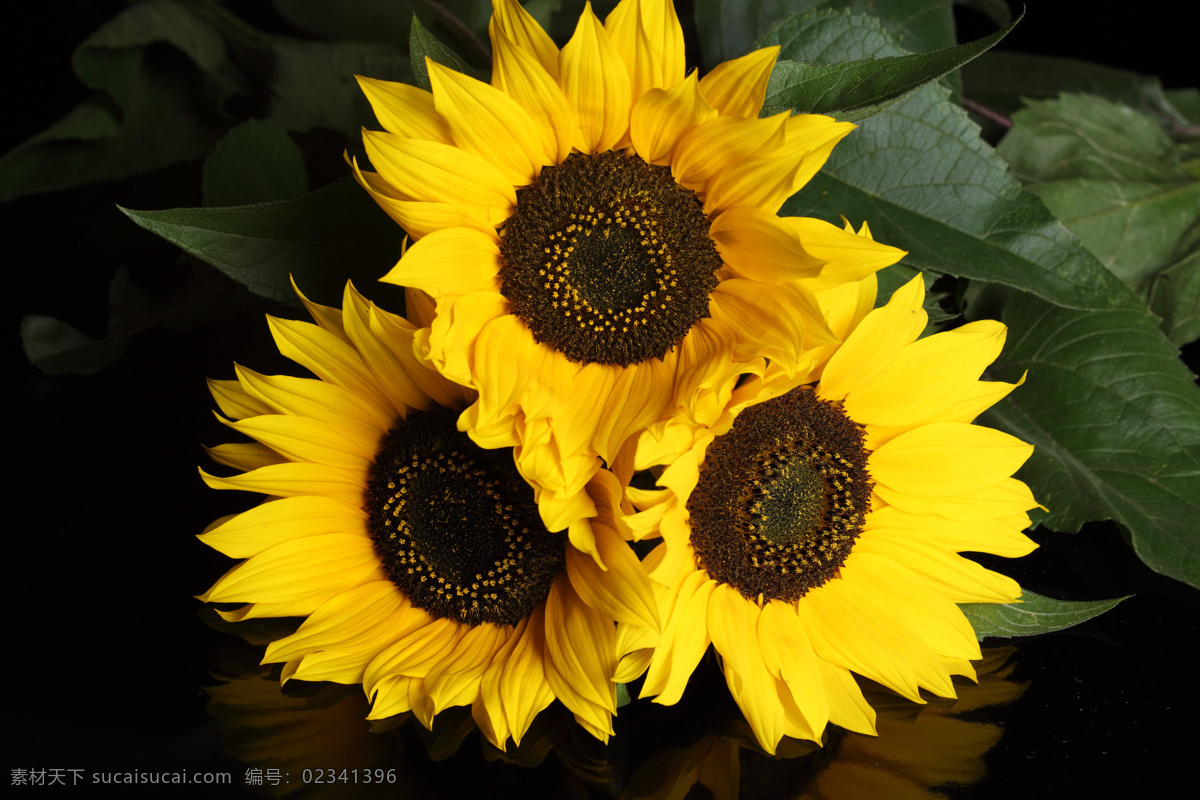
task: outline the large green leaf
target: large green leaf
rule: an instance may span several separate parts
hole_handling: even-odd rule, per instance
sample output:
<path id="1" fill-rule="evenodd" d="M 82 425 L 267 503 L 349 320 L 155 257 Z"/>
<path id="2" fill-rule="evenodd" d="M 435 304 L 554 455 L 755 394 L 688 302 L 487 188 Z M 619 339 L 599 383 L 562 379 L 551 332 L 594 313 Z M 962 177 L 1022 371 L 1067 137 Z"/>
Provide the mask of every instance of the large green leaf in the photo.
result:
<path id="1" fill-rule="evenodd" d="M 997 149 L 1009 162 L 1015 175 L 1026 184 L 1073 178 L 1143 182 L 1169 182 L 1188 181 L 1191 177 L 1183 168 L 1175 146 L 1154 120 L 1125 105 L 1088 95 L 1062 94 L 1058 99 L 1031 103 L 1013 117 L 1014 126 Z"/>
<path id="2" fill-rule="evenodd" d="M 1191 230 L 1182 240 L 1174 262 L 1157 273 L 1149 283 L 1148 291 L 1148 303 L 1153 311 L 1162 318 L 1161 328 L 1171 341 L 1178 344 L 1190 342 L 1200 338 L 1200 224 Z"/>
<path id="3" fill-rule="evenodd" d="M 1153 293 L 1156 311 L 1164 317 L 1164 328 L 1180 345 L 1195 336 L 1196 281 L 1186 274 L 1198 251 L 1195 232 L 1200 230 L 1200 180 L 1185 169 L 1178 149 L 1154 119 L 1127 106 L 1093 96 L 1065 95 L 1054 101 L 1034 102 L 1013 117 L 1014 125 L 997 150 L 1010 161 L 1014 172 L 1105 266 L 1148 301 Z"/>
<path id="4" fill-rule="evenodd" d="M 220 33 L 186 6 L 173 0 L 154 0 L 127 9 L 96 31 L 75 51 L 73 69 L 96 94 L 52 127 L 0 158 L 0 200 L 137 174 L 201 155 L 210 149 L 224 129 L 220 120 L 204 112 L 202 98 L 207 95 L 220 98 L 232 91 L 233 78 L 219 68 L 226 55 Z M 156 43 L 168 43 L 188 58 L 172 60 L 165 50 L 148 47 Z"/>
<path id="5" fill-rule="evenodd" d="M 432 91 L 426 63 L 426 58 L 441 65 L 484 81 L 488 80 L 487 74 L 472 67 L 453 50 L 443 43 L 423 26 L 415 14 L 411 20 L 411 28 L 409 42 L 412 69 L 416 85 L 428 91 Z"/>
<path id="6" fill-rule="evenodd" d="M 1119 598 L 1097 601 L 1066 601 L 1045 597 L 1026 590 L 1020 603 L 1002 604 L 964 604 L 960 606 L 981 641 L 986 637 L 1008 638 L 1030 636 L 1062 630 L 1089 620 L 1109 610 L 1126 598 Z"/>
<path id="7" fill-rule="evenodd" d="M 347 178 L 296 200 L 229 208 L 202 208 L 149 211 L 121 210 L 137 223 L 214 266 L 255 293 L 287 304 L 297 304 L 288 276 L 311 298 L 326 304 L 340 304 L 345 280 L 352 279 L 375 297 L 390 293 L 398 295 L 392 301 L 403 302 L 395 287 L 372 285 L 398 261 L 403 246 L 404 232 L 378 208 L 352 179 Z"/>
<path id="8" fill-rule="evenodd" d="M 202 183 L 203 205 L 217 207 L 243 205 L 294 199 L 307 192 L 307 177 L 302 153 L 286 132 L 270 122 L 252 119 L 231 130 L 217 145 L 205 162 Z"/>
<path id="9" fill-rule="evenodd" d="M 844 121 L 859 121 L 887 109 L 919 89 L 949 74 L 993 47 L 1021 21 L 1019 17 L 1005 28 L 977 41 L 928 53 L 865 59 L 836 63 L 803 63 L 795 61 L 781 61 L 776 64 L 767 89 L 764 113 L 774 113 L 786 109 L 807 113 L 827 114 Z M 812 14 L 783 24 L 802 30 L 819 27 L 813 24 L 820 15 Z M 845 24 L 830 18 L 832 25 Z"/>
<path id="10" fill-rule="evenodd" d="M 271 121 L 292 133 L 324 128 L 352 136 L 371 119 L 369 106 L 355 83 L 355 73 L 397 81 L 408 76 L 408 60 L 399 49 L 372 43 L 307 41 L 261 33 L 218 4 L 196 0 L 150 0 L 127 9 L 92 35 L 76 52 L 73 63 L 78 76 L 97 93 L 53 127 L 0 159 L 0 201 L 26 193 L 62 189 L 81 184 L 130 176 L 207 154 L 236 117 L 248 113 Z"/>
<path id="11" fill-rule="evenodd" d="M 229 283 L 210 269 L 197 270 L 185 285 L 164 300 L 154 296 L 132 284 L 126 269 L 122 268 L 113 276 L 108 289 L 109 319 L 104 337 L 94 339 L 68 323 L 52 317 L 28 314 L 22 318 L 20 327 L 23 349 L 29 361 L 46 374 L 91 374 L 113 362 L 122 354 L 135 334 L 157 325 L 171 326 L 190 319 L 199 311 L 229 288 Z"/>
<path id="12" fill-rule="evenodd" d="M 947 89 L 930 85 L 889 110 L 870 118 L 836 147 L 827 163 L 808 185 L 784 205 L 782 214 L 818 217 L 836 223 L 843 214 L 857 224 L 867 220 L 876 239 L 909 251 L 905 263 L 941 273 L 1002 284 L 1035 294 L 1057 305 L 1076 308 L 1141 308 L 1137 295 L 1117 279 L 1053 217 L 1038 198 L 1022 190 L 996 152 L 978 137 L 978 130 L 961 109 L 949 101 Z"/>
<path id="13" fill-rule="evenodd" d="M 719 63 L 742 55 L 755 47 L 766 46 L 757 42 L 776 24 L 791 14 L 800 15 L 819 10 L 844 10 L 873 16 L 907 50 L 924 52 L 952 46 L 955 42 L 951 0 L 891 0 L 881 3 L 870 0 L 703 0 L 695 4 L 695 17 L 701 43 L 701 61 L 707 71 Z M 846 59 L 832 59 L 829 63 Z"/>
<path id="14" fill-rule="evenodd" d="M 333 4 L 326 0 L 269 0 L 283 18 L 302 30 L 317 38 L 389 44 L 399 44 L 405 41 L 411 17 L 419 4 L 408 0 L 344 0 Z"/>
<path id="15" fill-rule="evenodd" d="M 1028 370 L 1027 382 L 982 416 L 980 422 L 1003 429 L 1036 446 L 1033 455 L 1019 474 L 1049 512 L 1041 522 L 1054 530 L 1074 531 L 1091 519 L 1113 519 L 1129 532 L 1134 551 L 1151 569 L 1200 587 L 1200 390 L 1172 347 L 1146 312 L 1114 309 L 1083 311 L 1056 308 L 1029 295 L 1013 295 L 1002 313 L 1011 333 L 1004 354 L 993 370 L 993 378 L 1016 380 Z"/>
<path id="16" fill-rule="evenodd" d="M 1035 100 L 1056 98 L 1062 92 L 1092 94 L 1116 101 L 1153 115 L 1159 120 L 1170 125 L 1187 125 L 1186 117 L 1165 92 L 1158 78 L 1073 59 L 993 50 L 963 68 L 962 73 L 967 96 L 994 111 L 1008 116 L 1023 106 L 1026 98 Z"/>

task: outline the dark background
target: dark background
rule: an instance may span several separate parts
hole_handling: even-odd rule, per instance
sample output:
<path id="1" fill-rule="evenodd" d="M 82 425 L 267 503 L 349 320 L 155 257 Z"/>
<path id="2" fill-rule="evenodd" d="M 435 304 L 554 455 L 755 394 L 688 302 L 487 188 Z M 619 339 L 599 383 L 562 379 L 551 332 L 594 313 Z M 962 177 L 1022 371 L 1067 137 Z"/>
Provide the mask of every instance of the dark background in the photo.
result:
<path id="1" fill-rule="evenodd" d="M 232 563 L 193 538 L 215 517 L 247 508 L 250 498 L 205 489 L 195 470 L 207 461 L 200 445 L 227 441 L 225 429 L 213 419 L 204 377 L 231 377 L 233 360 L 267 373 L 290 369 L 271 347 L 262 313 L 295 314 L 226 287 L 181 330 L 155 328 L 138 334 L 119 361 L 91 376 L 43 376 L 26 362 L 19 348 L 19 317 L 30 312 L 60 317 L 96 337 L 105 332 L 107 285 L 118 267 L 128 267 L 139 286 L 164 295 L 182 286 L 191 270 L 174 247 L 137 228 L 115 209 L 199 205 L 200 163 L 189 163 L 141 177 L 0 204 L 4 275 L 9 282 L 6 351 L 17 398 L 7 425 L 16 442 L 10 467 L 5 558 L 9 746 L 5 760 L 10 769 L 230 771 L 238 784 L 247 767 L 221 751 L 231 745 L 205 710 L 214 675 L 242 659 L 234 639 L 204 624 L 192 595 L 202 592 Z M 1060 598 L 1085 599 L 1134 595 L 1112 612 L 1071 631 L 1018 642 L 1013 678 L 1029 684 L 1020 701 L 973 715 L 1006 732 L 986 757 L 987 775 L 979 784 L 943 789 L 950 797 L 1102 797 L 1166 792 L 1187 776 L 1199 708 L 1190 672 L 1200 594 L 1141 567 L 1112 524 L 1094 524 L 1077 534 L 1033 532 L 1042 547 L 1032 556 L 1004 567 L 1030 589 Z M 1162 77 L 1168 88 L 1196 81 L 1191 25 L 1124 4 L 1091 2 L 1084 13 L 1067 13 L 1060 2 L 1036 1 L 1003 48 L 1081 58 Z M 37 10 L 6 8 L 3 152 L 49 125 L 87 94 L 70 70 L 69 53 L 123 6 L 111 0 L 74 0 Z M 390 736 L 433 796 L 489 792 L 496 797 L 560 792 L 565 758 L 549 758 L 538 772 L 484 762 L 473 734 L 450 762 L 429 762 L 414 731 Z M 680 709 L 668 711 L 638 702 L 620 712 L 617 742 L 605 751 L 619 773 L 633 768 L 656 743 L 678 743 L 724 705 L 722 681 L 708 662 Z M 960 12 L 960 38 L 973 39 L 992 31 L 990 24 L 970 10 Z M 240 790 L 169 788 L 161 796 L 230 796 Z M 94 787 L 17 787 L 24 793 L 88 794 Z M 252 13 L 270 16 L 267 3 L 247 3 Z M 397 786 L 390 796 L 413 796 Z M 785 796 L 765 787 L 762 797 Z"/>

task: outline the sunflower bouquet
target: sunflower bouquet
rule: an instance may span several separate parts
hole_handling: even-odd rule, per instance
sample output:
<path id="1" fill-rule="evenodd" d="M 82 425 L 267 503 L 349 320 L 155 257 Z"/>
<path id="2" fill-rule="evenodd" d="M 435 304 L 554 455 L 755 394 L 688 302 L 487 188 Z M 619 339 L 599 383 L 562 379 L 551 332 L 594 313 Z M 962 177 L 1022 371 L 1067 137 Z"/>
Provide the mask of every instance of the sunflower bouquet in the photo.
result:
<path id="1" fill-rule="evenodd" d="M 623 0 L 599 16 L 590 5 L 495 0 L 410 21 L 407 64 L 368 46 L 331 55 L 245 31 L 223 6 L 170 2 L 198 26 L 230 37 L 208 88 L 236 95 L 243 53 L 267 42 L 281 72 L 350 63 L 338 86 L 340 102 L 369 104 L 370 122 L 346 147 L 345 178 L 313 193 L 279 188 L 296 169 L 295 133 L 320 127 L 298 88 L 271 97 L 264 117 L 228 129 L 204 166 L 206 208 L 124 213 L 262 296 L 304 306 L 312 322 L 268 317 L 277 352 L 314 376 L 269 375 L 238 365 L 233 379 L 209 381 L 221 423 L 246 439 L 208 448 L 220 471 L 200 471 L 208 487 L 262 494 L 263 502 L 210 524 L 200 540 L 239 562 L 200 596 L 230 622 L 292 616 L 300 626 L 269 644 L 262 662 L 281 665 L 281 680 L 362 684 L 373 721 L 407 713 L 428 729 L 444 710 L 462 706 L 494 748 L 518 747 L 540 713 L 558 701 L 587 733 L 606 742 L 629 695 L 666 706 L 685 700 L 696 669 L 710 653 L 760 749 L 772 755 L 787 737 L 821 743 L 832 725 L 874 735 L 877 718 L 863 679 L 914 702 L 956 695 L 954 675 L 974 680 L 983 637 L 1049 632 L 1091 618 L 1117 601 L 1065 602 L 1028 592 L 995 568 L 1033 551 L 1032 521 L 1065 531 L 1089 519 L 1117 518 L 1145 564 L 1184 583 L 1199 584 L 1193 496 L 1200 400 L 1175 348 L 1196 338 L 1196 202 L 1162 251 L 1136 265 L 1080 212 L 1115 213 L 1101 198 L 1120 178 L 1198 200 L 1194 94 L 1164 94 L 1104 135 L 1061 133 L 1072 115 L 1100 129 L 1121 92 L 1029 102 L 1011 118 L 964 95 L 961 73 L 1018 24 L 1000 9 L 998 32 L 959 46 L 850 9 L 808 8 L 753 26 L 698 1 L 693 10 L 704 69 L 695 69 L 693 27 L 670 0 Z M 1114 159 L 1095 177 L 1096 153 L 1124 142 L 1145 147 L 1139 169 Z M 1088 425 L 1106 413 L 1138 418 L 1144 445 L 1128 448 L 1129 433 Z M 962 108 L 1012 127 L 997 153 Z M 290 23 L 320 27 L 322 12 L 296 4 Z M 268 195 L 244 196 L 236 168 Z M 1149 401 L 1128 379 L 1148 370 Z M 434 32 L 466 44 L 473 65 Z"/>

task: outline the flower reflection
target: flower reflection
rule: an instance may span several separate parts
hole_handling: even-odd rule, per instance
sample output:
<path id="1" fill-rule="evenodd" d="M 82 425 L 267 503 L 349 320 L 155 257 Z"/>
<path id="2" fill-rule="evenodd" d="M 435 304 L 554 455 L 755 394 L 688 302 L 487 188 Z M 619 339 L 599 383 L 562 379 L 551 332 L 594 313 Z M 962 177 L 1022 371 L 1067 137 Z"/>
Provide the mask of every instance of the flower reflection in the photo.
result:
<path id="1" fill-rule="evenodd" d="M 372 722 L 364 722 L 366 699 L 350 686 L 292 681 L 281 691 L 277 667 L 258 665 L 264 644 L 288 632 L 244 624 L 231 625 L 214 619 L 211 625 L 240 634 L 216 655 L 208 712 L 215 718 L 223 749 L 243 763 L 261 791 L 269 797 L 342 798 L 397 796 L 408 798 L 486 798 L 533 797 L 656 800 L 708 797 L 718 800 L 895 798 L 899 800 L 930 800 L 943 797 L 937 789 L 974 783 L 984 777 L 984 755 L 1003 734 L 979 709 L 1013 702 L 1027 686 L 1012 681 L 1014 647 L 984 650 L 984 659 L 976 664 L 979 683 L 957 683 L 958 701 L 932 697 L 926 705 L 915 704 L 867 682 L 863 691 L 878 713 L 878 736 L 861 735 L 830 726 L 822 744 L 784 738 L 774 757 L 761 750 L 749 725 L 731 702 L 713 701 L 721 694 L 702 692 L 673 709 L 638 703 L 618 725 L 618 734 L 608 746 L 589 738 L 559 703 L 540 715 L 519 747 L 500 752 L 480 735 L 468 708 L 451 708 L 436 717 L 431 731 L 409 722 L 410 713 Z M 672 711 L 705 720 L 700 724 L 683 723 Z M 676 746 L 663 746 L 669 736 Z"/>
<path id="2" fill-rule="evenodd" d="M 757 800 L 761 798 L 795 798 L 799 800 L 844 800 L 885 797 L 891 800 L 932 800 L 945 797 L 936 788 L 976 783 L 985 775 L 983 756 L 1001 738 L 1002 730 L 994 724 L 961 719 L 980 708 L 1013 702 L 1028 685 L 1011 681 L 1014 647 L 986 649 L 976 666 L 979 684 L 956 680 L 958 699 L 933 698 L 925 705 L 914 704 L 879 687 L 864 687 L 864 694 L 878 713 L 877 736 L 868 736 L 830 727 L 821 746 L 801 740 L 784 738 L 774 756 L 767 755 L 758 744 L 750 726 L 734 712 L 725 719 L 718 719 L 689 745 L 659 751 L 640 766 L 620 796 L 620 800 L 673 800 L 711 796 L 717 800 Z"/>

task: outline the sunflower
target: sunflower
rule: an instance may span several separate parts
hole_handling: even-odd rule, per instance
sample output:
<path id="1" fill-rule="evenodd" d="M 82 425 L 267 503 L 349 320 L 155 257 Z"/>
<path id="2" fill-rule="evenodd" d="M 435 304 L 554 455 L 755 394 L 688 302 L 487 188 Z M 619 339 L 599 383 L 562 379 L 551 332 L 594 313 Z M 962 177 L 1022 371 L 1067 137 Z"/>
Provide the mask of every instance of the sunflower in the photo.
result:
<path id="1" fill-rule="evenodd" d="M 365 149 L 377 173 L 355 169 L 361 183 L 416 242 L 383 280 L 424 290 L 436 300 L 436 318 L 418 337 L 419 346 L 442 374 L 479 392 L 458 423 L 483 447 L 514 446 L 520 471 L 535 486 L 547 528 L 569 530 L 574 545 L 596 555 L 586 520 L 596 513 L 584 488 L 603 461 L 610 463 L 628 437 L 676 409 L 698 414 L 712 385 L 739 371 L 730 364 L 767 355 L 788 372 L 807 365 L 807 350 L 833 341 L 812 292 L 862 277 L 898 260 L 902 253 L 814 219 L 775 217 L 783 201 L 807 182 L 853 125 L 818 115 L 759 116 L 778 47 L 762 49 L 718 66 L 703 78 L 685 73 L 683 31 L 670 1 L 622 0 L 602 25 L 587 5 L 562 51 L 515 0 L 495 0 L 489 31 L 495 60 L 489 85 L 428 60 L 431 93 L 405 84 L 359 79 L 385 132 L 364 131 Z"/>
<path id="2" fill-rule="evenodd" d="M 483 450 L 457 429 L 456 420 L 474 392 L 439 376 L 413 353 L 417 326 L 373 305 L 347 285 L 342 310 L 305 302 L 317 324 L 271 319 L 270 326 L 280 351 L 318 377 L 266 376 L 238 366 L 236 380 L 210 382 L 225 424 L 255 441 L 211 448 L 214 460 L 243 472 L 228 478 L 201 473 L 209 487 L 262 493 L 270 501 L 215 523 L 199 538 L 225 555 L 246 559 L 218 580 L 201 601 L 247 605 L 221 615 L 231 621 L 262 617 L 306 617 L 296 632 L 270 645 L 263 662 L 284 662 L 283 678 L 363 684 L 375 719 L 410 711 L 426 726 L 446 707 L 467 705 L 485 736 L 502 750 L 510 736 L 518 745 L 536 714 L 558 698 L 586 730 L 604 740 L 612 732 L 618 659 L 616 620 L 658 628 L 652 590 L 634 555 L 616 531 L 610 507 L 621 490 L 610 477 L 597 477 L 584 490 L 601 511 L 592 529 L 607 570 L 542 525 L 532 491 L 516 470 L 511 450 Z M 408 294 L 417 322 L 433 309 L 416 291 Z"/>
<path id="3" fill-rule="evenodd" d="M 637 444 L 636 468 L 665 463 L 654 490 L 628 489 L 627 494 L 642 511 L 620 522 L 636 538 L 660 533 L 663 540 L 643 562 L 654 583 L 663 627 L 659 645 L 628 656 L 649 667 L 640 695 L 675 704 L 710 642 L 719 655 L 729 689 L 763 747 L 772 752 L 783 735 L 818 740 L 828 721 L 857 732 L 874 732 L 874 714 L 851 675 L 857 673 L 919 703 L 922 690 L 953 698 L 952 675 L 974 676 L 969 660 L 980 658 L 976 637 L 956 602 L 1014 602 L 1022 593 L 1017 583 L 958 555 L 965 551 L 1020 557 L 1036 546 L 1020 532 L 1030 523 L 1026 512 L 1037 505 L 1027 486 L 1011 477 L 1033 448 L 1003 432 L 972 424 L 973 419 L 1015 387 L 978 379 L 1003 348 L 1005 326 L 982 320 L 918 340 L 928 318 L 922 307 L 925 287 L 919 277 L 895 292 L 887 305 L 874 310 L 875 282 L 873 275 L 858 285 L 834 290 L 824 298 L 833 327 L 849 334 L 808 376 L 792 376 L 768 363 L 730 389 L 726 409 L 713 425 L 686 430 L 682 424 L 644 434 Z"/>

